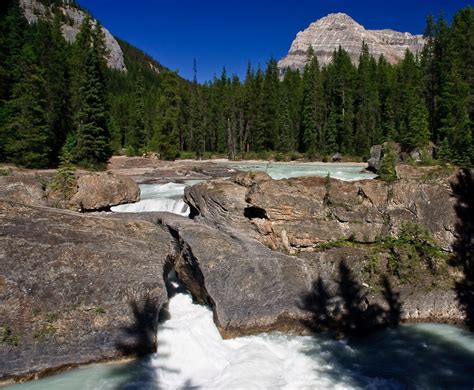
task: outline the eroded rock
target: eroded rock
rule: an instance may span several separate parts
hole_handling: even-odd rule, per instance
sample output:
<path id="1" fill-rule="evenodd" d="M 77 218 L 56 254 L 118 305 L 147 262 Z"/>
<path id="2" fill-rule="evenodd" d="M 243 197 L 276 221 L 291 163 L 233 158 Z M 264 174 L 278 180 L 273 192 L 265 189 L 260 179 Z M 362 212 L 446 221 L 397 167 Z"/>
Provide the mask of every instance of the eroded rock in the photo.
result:
<path id="1" fill-rule="evenodd" d="M 70 208 L 80 211 L 87 211 L 109 209 L 110 207 L 126 203 L 131 203 L 139 201 L 140 197 L 140 191 L 138 185 L 131 179 L 125 176 L 106 173 L 88 174 L 79 177 L 77 181 L 77 191 L 72 197 L 69 202 Z"/>
<path id="2" fill-rule="evenodd" d="M 167 300 L 163 271 L 169 255 L 174 251 L 168 234 L 154 224 L 135 220 L 126 221 L 86 216 L 63 210 L 25 206 L 0 200 L 0 330 L 9 335 L 0 342 L 0 381 L 10 378 L 27 378 L 35 374 L 79 364 L 113 359 L 129 355 L 139 355 L 153 351 L 156 346 L 156 330 L 159 310 Z"/>

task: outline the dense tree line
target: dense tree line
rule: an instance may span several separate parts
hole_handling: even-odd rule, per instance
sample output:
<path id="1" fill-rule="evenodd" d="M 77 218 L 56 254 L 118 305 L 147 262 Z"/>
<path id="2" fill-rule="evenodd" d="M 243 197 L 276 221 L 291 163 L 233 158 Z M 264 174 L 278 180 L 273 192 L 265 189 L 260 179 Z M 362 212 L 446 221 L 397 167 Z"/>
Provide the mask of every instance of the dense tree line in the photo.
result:
<path id="1" fill-rule="evenodd" d="M 154 153 L 167 160 L 186 155 L 199 157 L 212 153 L 226 154 L 231 158 L 254 154 L 263 157 L 269 152 L 279 155 L 304 155 L 310 158 L 325 158 L 337 152 L 356 157 L 367 158 L 371 145 L 389 140 L 398 142 L 407 150 L 435 143 L 438 159 L 462 165 L 474 165 L 474 10 L 470 7 L 460 10 L 450 25 L 442 18 L 427 17 L 425 36 L 427 42 L 422 52 L 417 56 L 408 51 L 400 63 L 392 65 L 383 56 L 377 59 L 371 56 L 367 45 L 363 43 L 358 65 L 353 64 L 347 52 L 340 48 L 333 53 L 333 62 L 321 67 L 311 49 L 303 72 L 288 69 L 280 73 L 275 59 L 270 59 L 265 68 L 248 66 L 244 81 L 228 74 L 224 68 L 220 76 L 202 85 L 198 83 L 196 62 L 194 80 L 189 82 L 163 67 L 150 57 L 124 42 L 119 41 L 124 53 L 127 73 L 107 69 L 104 59 L 106 51 L 102 30 L 87 18 L 74 44 L 67 44 L 61 34 L 62 13 L 56 11 L 61 1 L 49 1 L 53 14 L 50 19 L 28 26 L 16 0 L 10 0 L 2 7 L 0 19 L 0 160 L 32 167 L 55 166 L 65 148 L 78 165 L 95 166 L 105 163 L 112 153 L 124 152 L 130 155 Z"/>

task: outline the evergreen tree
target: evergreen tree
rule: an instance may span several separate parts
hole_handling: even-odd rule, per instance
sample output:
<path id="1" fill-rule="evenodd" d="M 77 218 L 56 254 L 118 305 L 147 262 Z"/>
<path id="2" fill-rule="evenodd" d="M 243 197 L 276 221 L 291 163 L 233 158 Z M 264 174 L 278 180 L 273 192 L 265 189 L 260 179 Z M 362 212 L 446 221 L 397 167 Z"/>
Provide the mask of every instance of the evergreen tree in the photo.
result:
<path id="1" fill-rule="evenodd" d="M 303 93 L 302 81 L 301 76 L 298 70 L 286 69 L 283 80 L 281 84 L 282 93 L 287 97 L 288 103 L 289 114 L 291 122 L 291 135 L 290 139 L 291 143 L 291 150 L 297 150 L 300 143 L 301 121 Z"/>
<path id="2" fill-rule="evenodd" d="M 40 168 L 47 167 L 51 162 L 51 147 L 52 133 L 48 124 L 47 113 L 47 104 L 45 98 L 45 87 L 44 70 L 38 64 L 38 59 L 31 44 L 26 44 L 22 50 L 18 68 L 19 80 L 13 85 L 12 97 L 7 104 L 8 119 L 2 128 L 0 139 L 4 142 L 4 152 L 7 159 L 19 165 L 34 168 Z"/>
<path id="3" fill-rule="evenodd" d="M 356 73 L 356 69 L 352 63 L 349 54 L 339 46 L 339 49 L 334 51 L 332 63 L 328 65 L 326 72 L 326 85 L 327 93 L 332 109 L 335 110 L 337 117 L 337 124 L 338 128 L 337 141 L 341 152 L 347 154 L 354 154 L 355 150 L 353 120 L 354 122 L 354 81 Z"/>
<path id="4" fill-rule="evenodd" d="M 386 142 L 383 147 L 383 156 L 381 160 L 381 164 L 380 168 L 378 172 L 380 178 L 384 181 L 389 182 L 393 182 L 397 180 L 396 165 L 396 161 L 395 148 L 391 142 Z"/>
<path id="5" fill-rule="evenodd" d="M 278 130 L 280 126 L 279 121 L 280 116 L 279 113 L 280 106 L 279 101 L 280 96 L 279 93 L 279 80 L 278 76 L 279 74 L 277 62 L 274 58 L 271 58 L 268 63 L 263 84 L 263 114 L 263 122 L 264 130 L 263 128 L 264 148 L 266 150 L 276 150 L 276 142 L 278 135 Z"/>
<path id="6" fill-rule="evenodd" d="M 60 16 L 56 15 L 52 22 L 47 22 L 39 21 L 31 28 L 34 35 L 33 41 L 35 50 L 38 54 L 39 62 L 44 70 L 45 86 L 45 96 L 47 107 L 47 117 L 48 125 L 52 132 L 51 146 L 52 160 L 57 164 L 61 148 L 66 139 L 66 133 L 72 126 L 70 108 L 69 83 L 69 70 L 67 66 L 67 51 L 66 42 L 62 36 Z"/>
<path id="7" fill-rule="evenodd" d="M 439 112 L 441 120 L 439 133 L 443 140 L 442 150 L 442 157 L 446 160 L 449 155 L 449 160 L 463 166 L 466 166 L 474 163 L 474 151 L 472 133 L 472 123 L 469 118 L 467 101 L 468 99 L 468 85 L 461 77 L 458 71 L 453 67 L 448 77 L 446 84 L 441 93 L 439 106 Z"/>
<path id="8" fill-rule="evenodd" d="M 159 153 L 162 159 L 172 160 L 179 155 L 179 123 L 181 104 L 181 98 L 179 92 L 179 87 L 177 75 L 173 72 L 167 72 L 162 74 L 161 93 L 157 103 L 158 117 L 155 125 L 153 137 L 150 142 L 150 149 Z"/>
<path id="9" fill-rule="evenodd" d="M 107 161 L 111 154 L 110 145 L 110 136 L 108 128 L 107 108 L 106 108 L 104 79 L 103 79 L 101 59 L 99 55 L 101 45 L 98 41 L 98 34 L 91 41 L 91 42 L 85 50 L 84 55 L 84 69 L 80 83 L 78 109 L 75 120 L 76 124 L 76 138 L 77 142 L 76 151 L 76 159 L 80 165 L 87 167 L 96 167 L 102 165 Z M 86 19 L 84 23 L 91 23 Z"/>
<path id="10" fill-rule="evenodd" d="M 421 68 L 419 62 L 410 51 L 407 50 L 399 69 L 399 83 L 398 87 L 401 92 L 401 99 L 400 106 L 401 108 L 399 126 L 399 141 L 405 146 L 409 148 L 425 146 L 429 142 L 430 136 L 428 118 L 428 112 L 425 99 L 423 92 L 423 80 L 421 76 Z"/>
<path id="11" fill-rule="evenodd" d="M 131 118 L 131 122 L 128 130 L 126 142 L 127 152 L 130 155 L 134 156 L 139 155 L 142 148 L 145 144 L 145 138 L 146 134 L 145 130 L 144 93 L 145 95 L 143 74 L 140 70 L 136 80 L 133 104 L 133 112 Z"/>
<path id="12" fill-rule="evenodd" d="M 356 98 L 355 103 L 356 107 L 355 122 L 355 130 L 356 152 L 359 155 L 367 155 L 372 145 L 382 142 L 383 137 L 380 122 L 380 107 L 379 96 L 377 88 L 377 66 L 374 58 L 370 55 L 368 45 L 364 42 L 362 46 L 358 69 L 356 85 Z"/>
<path id="13" fill-rule="evenodd" d="M 290 114 L 289 104 L 289 100 L 287 96 L 281 92 L 280 100 L 279 115 L 279 121 L 278 119 L 279 128 L 276 146 L 277 151 L 281 152 L 286 153 L 290 152 L 293 148 L 294 143 L 293 140 L 292 122 Z"/>
<path id="14" fill-rule="evenodd" d="M 60 162 L 51 184 L 51 189 L 60 202 L 60 207 L 67 207 L 68 202 L 77 190 L 77 181 L 75 175 L 75 168 L 73 164 L 73 154 L 70 145 L 72 141 L 70 140 L 63 146 L 60 158 Z"/>
<path id="15" fill-rule="evenodd" d="M 324 143 L 324 137 L 323 130 L 324 126 L 325 108 L 322 79 L 317 59 L 311 47 L 308 54 L 308 61 L 303 74 L 303 91 L 302 114 L 302 122 L 304 150 L 310 158 L 314 158 L 318 151 L 323 153 Z"/>

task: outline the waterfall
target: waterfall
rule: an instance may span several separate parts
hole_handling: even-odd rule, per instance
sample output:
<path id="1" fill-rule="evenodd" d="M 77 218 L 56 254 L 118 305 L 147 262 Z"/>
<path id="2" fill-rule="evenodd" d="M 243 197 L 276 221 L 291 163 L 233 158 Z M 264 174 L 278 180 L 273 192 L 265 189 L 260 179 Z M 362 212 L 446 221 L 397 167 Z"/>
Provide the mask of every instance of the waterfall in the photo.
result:
<path id="1" fill-rule="evenodd" d="M 155 211 L 168 212 L 184 216 L 188 216 L 190 211 L 189 206 L 183 201 L 184 191 L 187 186 L 198 183 L 198 181 L 190 181 L 183 183 L 149 184 L 140 184 L 141 200 L 135 203 L 121 205 L 110 208 L 114 212 L 150 212 Z"/>

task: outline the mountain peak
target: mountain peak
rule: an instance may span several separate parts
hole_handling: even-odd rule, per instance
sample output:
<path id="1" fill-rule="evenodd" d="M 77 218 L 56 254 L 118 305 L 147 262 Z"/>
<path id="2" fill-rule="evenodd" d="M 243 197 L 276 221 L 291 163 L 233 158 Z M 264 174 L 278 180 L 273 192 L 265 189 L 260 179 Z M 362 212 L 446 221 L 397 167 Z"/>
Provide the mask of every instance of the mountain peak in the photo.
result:
<path id="1" fill-rule="evenodd" d="M 344 13 L 340 12 L 336 13 L 331 13 L 320 19 L 320 20 L 325 19 L 333 21 L 344 22 L 355 22 L 353 18 L 350 16 Z"/>
<path id="2" fill-rule="evenodd" d="M 315 52 L 321 65 L 326 65 L 331 61 L 333 52 L 340 46 L 348 52 L 353 62 L 357 63 L 361 52 L 362 42 L 368 43 L 370 53 L 376 57 L 383 55 L 389 62 L 396 63 L 402 59 L 407 49 L 415 53 L 420 52 L 424 44 L 423 36 L 408 33 L 402 33 L 392 30 L 367 30 L 350 16 L 340 12 L 330 14 L 310 24 L 308 28 L 298 33 L 290 48 L 288 55 L 279 61 L 279 69 L 285 69 L 289 67 L 293 69 L 303 69 L 307 59 L 307 52 L 311 46 Z"/>

